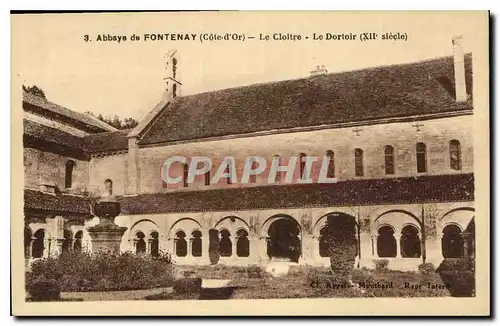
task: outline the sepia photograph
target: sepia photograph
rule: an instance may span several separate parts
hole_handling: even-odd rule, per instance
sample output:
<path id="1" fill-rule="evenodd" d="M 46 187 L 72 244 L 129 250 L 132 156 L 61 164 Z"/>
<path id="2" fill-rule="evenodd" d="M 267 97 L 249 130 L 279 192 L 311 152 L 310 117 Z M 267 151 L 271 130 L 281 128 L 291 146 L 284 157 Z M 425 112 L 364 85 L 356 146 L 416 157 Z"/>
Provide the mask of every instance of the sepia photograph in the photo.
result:
<path id="1" fill-rule="evenodd" d="M 490 314 L 489 111 L 488 12 L 310 12 L 176 12 L 11 14 L 12 38 L 12 291 L 13 315 L 486 315 Z"/>

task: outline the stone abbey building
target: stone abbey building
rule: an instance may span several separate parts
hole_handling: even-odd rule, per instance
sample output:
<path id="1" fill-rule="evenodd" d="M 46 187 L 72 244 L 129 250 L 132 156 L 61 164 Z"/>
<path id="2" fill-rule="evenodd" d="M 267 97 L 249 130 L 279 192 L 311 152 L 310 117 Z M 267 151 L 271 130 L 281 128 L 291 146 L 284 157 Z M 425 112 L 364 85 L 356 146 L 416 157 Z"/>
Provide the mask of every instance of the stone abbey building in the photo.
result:
<path id="1" fill-rule="evenodd" d="M 209 229 L 219 230 L 220 264 L 266 264 L 273 259 L 288 259 L 293 263 L 315 265 L 329 264 L 323 230 L 328 216 L 337 219 L 353 218 L 356 222 L 357 266 L 372 266 L 377 259 L 389 259 L 389 268 L 409 270 L 424 262 L 439 264 L 442 259 L 474 254 L 474 231 L 473 103 L 472 92 L 473 54 L 464 54 L 458 37 L 453 40 L 454 55 L 425 61 L 336 73 L 316 70 L 307 78 L 266 83 L 183 96 L 177 75 L 178 53 L 170 53 L 166 58 L 165 96 L 134 130 L 118 130 L 98 120 L 27 93 L 23 93 L 24 127 L 24 188 L 25 255 L 28 260 L 72 250 L 93 250 L 87 229 L 98 222 L 91 209 L 91 202 L 102 193 L 105 179 L 112 182 L 113 193 L 121 202 L 121 213 L 114 222 L 126 228 L 120 250 L 155 255 L 161 250 L 171 252 L 177 264 L 209 264 Z M 329 174 L 340 181 L 330 184 L 267 184 L 267 175 L 259 175 L 248 184 L 222 182 L 212 185 L 209 174 L 174 188 L 165 187 L 160 173 L 165 159 L 175 155 L 212 157 L 215 169 L 225 156 L 235 156 L 239 172 L 245 158 L 252 155 L 265 157 L 269 161 L 276 156 L 330 156 Z M 173 173 L 184 175 L 185 168 L 180 164 Z"/>

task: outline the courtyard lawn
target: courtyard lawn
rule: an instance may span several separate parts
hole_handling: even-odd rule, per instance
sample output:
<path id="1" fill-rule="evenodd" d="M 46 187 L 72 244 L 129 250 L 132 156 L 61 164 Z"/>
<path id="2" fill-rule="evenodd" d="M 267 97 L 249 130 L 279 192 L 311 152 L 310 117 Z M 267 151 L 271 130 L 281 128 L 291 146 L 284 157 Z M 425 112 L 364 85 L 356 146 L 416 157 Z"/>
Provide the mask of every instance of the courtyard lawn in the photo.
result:
<path id="1" fill-rule="evenodd" d="M 184 266 L 181 270 L 193 272 L 188 274 L 205 279 L 232 279 L 231 285 L 237 287 L 231 299 L 265 299 L 298 298 L 354 297 L 437 297 L 450 296 L 450 292 L 445 287 L 437 273 L 406 272 L 385 270 L 381 271 L 362 269 L 354 270 L 352 278 L 354 287 L 340 285 L 328 282 L 328 278 L 324 276 L 328 273 L 328 268 L 292 267 L 288 275 L 274 278 L 264 272 L 260 278 L 249 277 L 248 268 L 242 267 L 217 266 L 191 267 Z M 148 300 L 155 300 L 196 299 L 195 295 L 180 295 L 170 292 L 144 297 Z"/>

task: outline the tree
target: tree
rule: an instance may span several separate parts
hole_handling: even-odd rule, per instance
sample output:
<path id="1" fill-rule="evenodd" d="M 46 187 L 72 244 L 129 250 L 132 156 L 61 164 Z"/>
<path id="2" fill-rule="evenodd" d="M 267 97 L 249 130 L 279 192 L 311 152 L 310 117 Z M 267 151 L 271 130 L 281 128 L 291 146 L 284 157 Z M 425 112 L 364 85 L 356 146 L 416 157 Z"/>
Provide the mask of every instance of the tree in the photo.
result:
<path id="1" fill-rule="evenodd" d="M 101 114 L 96 115 L 93 113 L 89 111 L 88 111 L 84 113 L 91 115 L 96 118 L 114 127 L 114 128 L 122 130 L 127 129 L 131 129 L 137 126 L 138 125 L 138 121 L 133 118 L 125 118 L 122 120 L 116 115 L 115 114 L 112 118 L 108 116 L 106 117 L 105 117 Z"/>
<path id="2" fill-rule="evenodd" d="M 31 86 L 27 86 L 23 85 L 22 86 L 23 91 L 39 97 L 46 99 L 46 96 L 44 91 L 39 87 L 35 85 Z"/>

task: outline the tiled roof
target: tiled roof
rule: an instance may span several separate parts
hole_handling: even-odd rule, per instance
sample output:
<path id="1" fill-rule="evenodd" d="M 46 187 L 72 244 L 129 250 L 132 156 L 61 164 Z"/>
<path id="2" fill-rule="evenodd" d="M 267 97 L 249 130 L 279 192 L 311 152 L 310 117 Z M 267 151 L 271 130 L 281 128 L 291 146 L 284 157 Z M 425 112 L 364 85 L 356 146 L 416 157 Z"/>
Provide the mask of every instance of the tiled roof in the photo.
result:
<path id="1" fill-rule="evenodd" d="M 64 214 L 81 214 L 90 215 L 90 202 L 88 198 L 84 197 L 75 196 L 59 194 L 50 194 L 39 191 L 28 189 L 24 189 L 24 205 L 25 209 L 41 211 L 47 211 Z"/>
<path id="2" fill-rule="evenodd" d="M 112 132 L 93 134 L 84 137 L 84 145 L 87 152 L 92 153 L 121 150 L 128 149 L 128 140 L 127 135 L 132 129 L 127 129 L 125 130 L 120 130 Z"/>
<path id="3" fill-rule="evenodd" d="M 24 135 L 27 135 L 33 138 L 40 139 L 47 142 L 65 146 L 70 148 L 75 149 L 87 154 L 128 149 L 128 140 L 126 136 L 131 129 L 106 132 L 88 135 L 89 136 L 81 137 L 75 136 L 59 129 L 50 127 L 25 119 L 24 120 Z"/>
<path id="4" fill-rule="evenodd" d="M 343 181 L 331 184 L 308 184 L 252 187 L 199 191 L 165 193 L 161 194 L 145 194 L 132 197 L 121 197 L 122 214 L 218 211 L 233 211 L 237 210 L 340 206 L 398 204 L 440 202 L 470 201 L 474 200 L 474 174 L 456 174 L 454 175 L 422 176 L 418 177 L 392 178 L 369 180 L 355 180 Z"/>
<path id="5" fill-rule="evenodd" d="M 24 119 L 23 124 L 24 130 L 24 134 L 38 139 L 42 139 L 45 141 L 69 147 L 75 149 L 84 151 L 84 147 L 83 138 L 67 133 L 59 129 L 54 128 L 43 125 L 26 119 Z"/>
<path id="6" fill-rule="evenodd" d="M 76 112 L 62 106 L 49 101 L 43 98 L 23 91 L 23 102 L 39 109 L 44 110 L 53 114 L 67 118 L 73 120 L 82 124 L 91 126 L 98 129 L 95 131 L 115 131 L 115 128 L 87 114 Z M 28 105 L 25 109 L 30 107 Z M 40 112 L 44 114 L 44 111 Z"/>
<path id="7" fill-rule="evenodd" d="M 339 73 L 335 73 L 293 80 L 266 83 L 227 89 L 176 98 L 161 111 L 144 133 L 140 143 L 147 144 L 249 133 L 253 132 L 349 122 L 447 112 L 472 109 L 471 100 L 463 103 L 456 103 L 454 96 L 454 74 L 452 57 L 445 57 L 436 59 L 414 63 L 381 67 Z M 472 99 L 472 55 L 465 56 L 467 92 Z"/>

